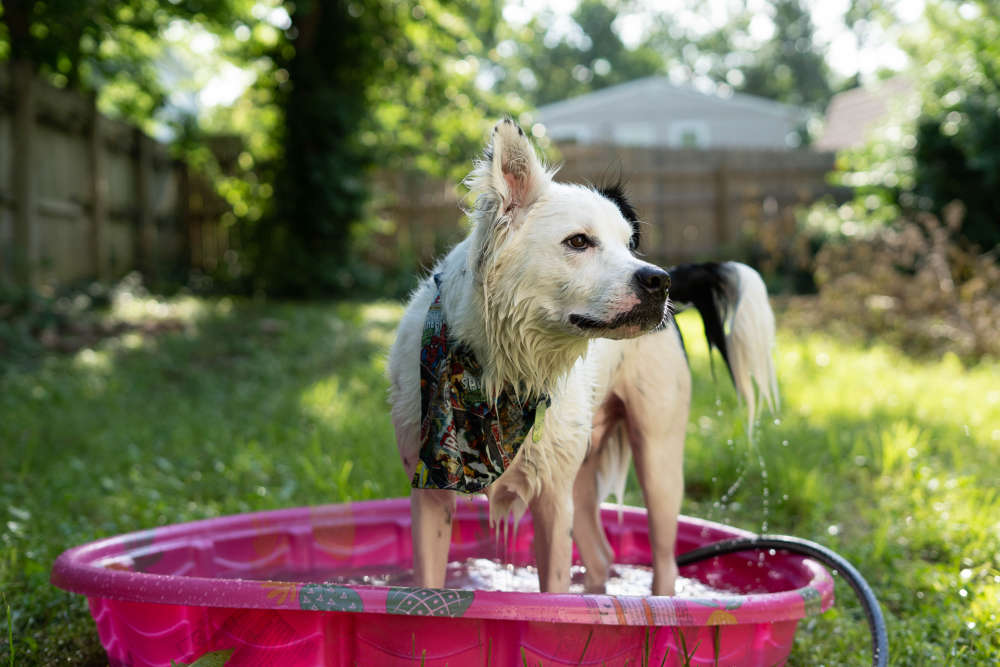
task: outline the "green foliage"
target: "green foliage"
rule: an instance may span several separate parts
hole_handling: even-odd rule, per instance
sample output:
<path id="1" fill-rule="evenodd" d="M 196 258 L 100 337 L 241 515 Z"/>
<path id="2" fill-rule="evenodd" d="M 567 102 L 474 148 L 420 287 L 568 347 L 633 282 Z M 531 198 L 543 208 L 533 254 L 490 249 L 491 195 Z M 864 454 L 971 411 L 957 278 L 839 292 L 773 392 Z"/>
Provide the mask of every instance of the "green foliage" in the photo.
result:
<path id="1" fill-rule="evenodd" d="M 825 50 L 817 41 L 809 9 L 799 0 L 777 0 L 771 3 L 771 18 L 774 25 L 774 34 L 761 44 L 749 33 L 753 13 L 746 7 L 731 16 L 725 25 L 703 34 L 691 34 L 668 19 L 651 37 L 651 43 L 665 54 L 669 65 L 681 66 L 692 77 L 702 76 L 727 85 L 734 90 L 820 111 L 824 109 L 833 92 L 832 75 L 825 62 Z"/>
<path id="2" fill-rule="evenodd" d="M 944 1 L 928 4 L 929 37 L 910 44 L 915 56 L 930 75 L 925 87 L 923 113 L 918 123 L 915 148 L 914 193 L 922 205 L 939 216 L 949 201 L 960 200 L 965 205 L 967 217 L 961 231 L 966 238 L 987 250 L 1000 244 L 1000 203 L 994 195 L 1000 188 L 1000 90 L 1000 8 L 993 2 L 983 0 L 964 4 L 960 10 L 955 2 Z"/>
<path id="3" fill-rule="evenodd" d="M 814 28 L 808 8 L 803 6 L 800 0 L 775 0 L 773 4 L 775 33 L 756 53 L 755 62 L 744 68 L 744 82 L 735 88 L 744 92 L 796 105 L 809 107 L 815 110 L 823 110 L 832 95 L 830 72 L 826 64 L 824 54 L 816 45 Z"/>
<path id="4" fill-rule="evenodd" d="M 890 218 L 925 212 L 942 218 L 947 207 L 955 201 L 961 202 L 966 214 L 962 224 L 952 228 L 957 237 L 988 251 L 1000 244 L 1000 206 L 993 194 L 1000 186 L 1000 99 L 1000 8 L 988 1 L 959 4 L 946 0 L 927 4 L 926 24 L 912 30 L 903 42 L 915 64 L 908 76 L 914 83 L 913 99 L 890 109 L 890 115 L 865 147 L 845 151 L 839 158 L 839 182 L 856 187 L 862 199 L 879 198 L 882 210 L 891 212 Z"/>
<path id="5" fill-rule="evenodd" d="M 397 41 L 386 44 L 380 54 L 382 65 L 369 89 L 373 113 L 360 128 L 362 144 L 377 154 L 382 167 L 416 171 L 457 181 L 467 173 L 471 158 L 478 154 L 491 124 L 504 114 L 517 116 L 525 111 L 525 103 L 515 95 L 504 95 L 479 86 L 476 81 L 483 65 L 479 56 L 494 48 L 499 27 L 501 5 L 499 1 L 448 0 L 437 2 L 405 3 L 392 4 L 399 32 Z"/>
<path id="6" fill-rule="evenodd" d="M 284 114 L 281 135 L 281 156 L 276 164 L 273 208 L 255 229 L 254 244 L 258 287 L 272 293 L 292 295 L 357 292 L 381 281 L 370 277 L 359 254 L 374 225 L 370 200 L 374 168 L 413 169 L 457 180 L 456 169 L 466 169 L 471 156 L 477 153 L 489 122 L 505 112 L 519 113 L 520 102 L 479 89 L 474 82 L 479 62 L 473 54 L 482 52 L 492 41 L 500 5 L 463 0 L 391 3 L 378 0 L 370 2 L 295 3 L 288 39 L 288 57 L 277 61 L 289 82 L 278 87 L 278 103 Z"/>
<path id="7" fill-rule="evenodd" d="M 91 284 L 82 288 L 71 287 L 54 294 L 42 294 L 32 289 L 22 288 L 0 282 L 0 359 L 5 359 L 9 362 L 30 363 L 43 355 L 47 347 L 57 347 L 61 336 L 81 334 L 83 321 L 94 324 L 94 312 L 110 303 L 111 291 L 101 284 Z"/>
<path id="8" fill-rule="evenodd" d="M 172 20 L 195 22 L 215 30 L 225 30 L 232 24 L 237 8 L 246 4 L 245 0 L 52 0 L 45 2 L 26 0 L 5 0 L 2 17 L 4 30 L 0 33 L 1 53 L 14 60 L 25 60 L 56 85 L 101 92 L 99 101 L 102 111 L 123 116 L 142 125 L 148 125 L 154 111 L 164 104 L 168 95 L 157 73 L 154 62 L 164 51 L 159 35 Z"/>
<path id="9" fill-rule="evenodd" d="M 557 18 L 554 12 L 546 10 L 521 27 L 506 26 L 505 38 L 497 50 L 497 58 L 490 54 L 493 64 L 490 71 L 500 89 L 515 92 L 535 105 L 544 105 L 612 85 L 664 72 L 663 57 L 647 44 L 628 50 L 612 27 L 623 3 L 598 0 L 583 0 L 571 15 L 575 30 L 556 38 L 554 30 Z"/>

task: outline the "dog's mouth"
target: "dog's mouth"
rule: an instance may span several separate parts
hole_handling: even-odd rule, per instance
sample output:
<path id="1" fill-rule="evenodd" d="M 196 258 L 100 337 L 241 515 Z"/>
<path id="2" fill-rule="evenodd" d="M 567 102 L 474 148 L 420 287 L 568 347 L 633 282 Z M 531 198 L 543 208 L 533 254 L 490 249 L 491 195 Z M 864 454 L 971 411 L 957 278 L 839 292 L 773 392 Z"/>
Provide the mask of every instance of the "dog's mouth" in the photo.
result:
<path id="1" fill-rule="evenodd" d="M 595 335 L 602 333 L 616 333 L 620 335 L 612 337 L 626 337 L 635 336 L 661 325 L 666 315 L 666 309 L 661 305 L 660 309 L 655 310 L 644 304 L 608 320 L 600 320 L 587 315 L 573 314 L 569 315 L 569 322 L 574 326 Z"/>

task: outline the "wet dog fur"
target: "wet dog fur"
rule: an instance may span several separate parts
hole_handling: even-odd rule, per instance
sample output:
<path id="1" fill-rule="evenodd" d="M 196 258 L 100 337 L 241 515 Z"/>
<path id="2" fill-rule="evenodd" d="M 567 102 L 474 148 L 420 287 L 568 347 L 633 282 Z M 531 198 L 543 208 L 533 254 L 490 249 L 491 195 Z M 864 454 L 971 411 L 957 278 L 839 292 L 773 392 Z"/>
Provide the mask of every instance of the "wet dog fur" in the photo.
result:
<path id="1" fill-rule="evenodd" d="M 603 593 L 613 554 L 600 523 L 599 504 L 611 493 L 621 494 L 632 459 L 648 512 L 654 571 L 653 594 L 673 594 L 677 570 L 673 552 L 683 488 L 683 444 L 690 403 L 691 381 L 682 341 L 667 298 L 668 273 L 636 256 L 640 224 L 620 185 L 601 188 L 556 182 L 537 156 L 531 142 L 514 122 L 507 118 L 494 126 L 483 155 L 465 181 L 475 198 L 469 235 L 438 262 L 431 274 L 439 275 L 442 306 L 451 337 L 470 346 L 483 368 L 483 382 L 489 397 L 507 386 L 522 394 L 551 396 L 540 438 L 528 435 L 508 470 L 487 489 L 492 523 L 532 512 L 540 591 L 568 591 L 573 538 L 586 568 L 585 589 Z M 753 411 L 761 401 L 773 404 L 777 397 L 771 353 L 775 325 L 760 276 L 740 263 L 677 266 L 671 297 L 698 307 L 711 342 L 723 353 L 739 392 Z M 430 276 L 416 288 L 402 318 L 389 357 L 390 398 L 398 448 L 407 475 L 412 478 L 421 448 L 420 346 L 424 319 L 438 289 Z M 411 502 L 415 581 L 420 586 L 444 586 L 456 491 L 413 488 Z"/>

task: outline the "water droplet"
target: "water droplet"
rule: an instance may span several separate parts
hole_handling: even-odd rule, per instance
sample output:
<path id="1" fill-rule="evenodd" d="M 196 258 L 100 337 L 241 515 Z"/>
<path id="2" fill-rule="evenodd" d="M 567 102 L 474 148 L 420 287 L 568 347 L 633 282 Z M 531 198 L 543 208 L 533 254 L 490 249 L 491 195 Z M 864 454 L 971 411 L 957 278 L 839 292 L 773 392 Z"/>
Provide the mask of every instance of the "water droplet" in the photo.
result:
<path id="1" fill-rule="evenodd" d="M 958 591 L 959 596 L 965 599 L 968 595 L 968 591 L 963 588 Z"/>
<path id="2" fill-rule="evenodd" d="M 787 440 L 783 440 L 780 444 L 784 447 L 788 447 L 789 445 L 789 441 Z"/>
<path id="3" fill-rule="evenodd" d="M 781 424 L 781 420 L 780 418 L 776 418 L 773 420 L 773 424 L 776 426 L 780 426 Z"/>

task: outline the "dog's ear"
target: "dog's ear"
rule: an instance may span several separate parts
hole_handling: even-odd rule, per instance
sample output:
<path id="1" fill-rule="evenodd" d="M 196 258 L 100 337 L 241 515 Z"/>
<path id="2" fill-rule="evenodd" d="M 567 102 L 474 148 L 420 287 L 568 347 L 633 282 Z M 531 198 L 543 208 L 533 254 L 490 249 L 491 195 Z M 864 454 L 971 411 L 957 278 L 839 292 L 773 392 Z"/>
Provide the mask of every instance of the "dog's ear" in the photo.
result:
<path id="1" fill-rule="evenodd" d="M 552 178 L 538 158 L 530 141 L 521 128 L 511 118 L 506 118 L 494 125 L 482 160 L 476 163 L 475 169 L 465 181 L 477 199 L 477 208 L 488 209 L 498 218 L 505 218 L 511 226 L 516 227 L 519 222 L 520 214 L 535 201 Z"/>

